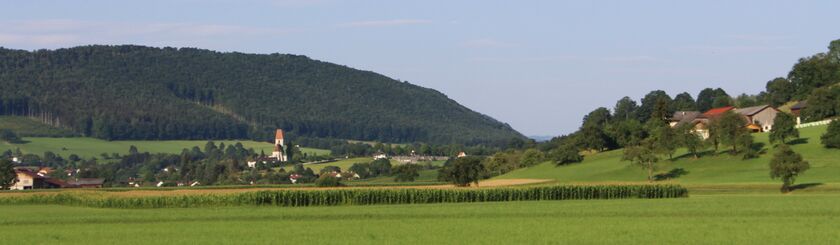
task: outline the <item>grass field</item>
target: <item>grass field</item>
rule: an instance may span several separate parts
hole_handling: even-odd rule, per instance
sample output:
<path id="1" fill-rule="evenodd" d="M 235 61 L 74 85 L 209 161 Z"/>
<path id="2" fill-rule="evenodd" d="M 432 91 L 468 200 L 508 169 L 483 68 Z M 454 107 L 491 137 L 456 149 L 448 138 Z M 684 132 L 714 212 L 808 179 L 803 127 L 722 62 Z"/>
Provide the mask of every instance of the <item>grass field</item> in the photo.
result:
<path id="1" fill-rule="evenodd" d="M 169 153 L 178 154 L 185 148 L 190 148 L 197 146 L 203 149 L 204 145 L 208 142 L 205 140 L 182 140 L 160 141 L 108 141 L 92 138 L 85 137 L 63 138 L 31 137 L 27 137 L 23 139 L 29 142 L 24 144 L 11 144 L 4 142 L 0 142 L 0 151 L 19 148 L 25 153 L 30 153 L 38 155 L 42 155 L 44 151 L 51 151 L 66 157 L 72 154 L 76 154 L 84 158 L 95 157 L 99 157 L 101 153 L 114 153 L 127 154 L 131 145 L 136 146 L 140 152 L 163 153 Z M 269 155 L 273 150 L 273 144 L 264 142 L 246 141 L 225 140 L 223 141 L 214 141 L 217 145 L 223 142 L 228 146 L 233 145 L 237 142 L 241 142 L 245 148 L 253 148 L 258 154 L 262 151 Z M 331 151 L 327 150 L 310 148 L 302 148 L 304 153 L 319 155 L 329 155 Z"/>
<path id="2" fill-rule="evenodd" d="M 0 129 L 10 129 L 20 136 L 31 136 L 54 137 L 72 136 L 76 134 L 68 130 L 53 127 L 32 119 L 26 117 L 14 116 L 0 116 Z"/>
<path id="3" fill-rule="evenodd" d="M 336 166 L 340 168 L 344 171 L 348 170 L 351 166 L 357 163 L 368 163 L 373 161 L 373 157 L 357 157 L 355 158 L 341 159 L 337 161 L 333 162 L 314 164 L 306 164 L 305 167 L 312 168 L 314 172 L 318 173 L 322 168 L 329 166 Z M 445 161 L 431 161 L 432 165 L 437 166 L 442 166 Z M 391 160 L 392 167 L 393 166 L 404 164 L 395 160 Z M 418 164 L 425 164 L 425 162 L 422 162 Z"/>
<path id="4" fill-rule="evenodd" d="M 780 180 L 772 180 L 769 176 L 769 169 L 768 165 L 773 152 L 766 133 L 754 134 L 757 143 L 762 143 L 767 151 L 758 158 L 746 160 L 742 160 L 741 156 L 733 156 L 726 153 L 712 154 L 696 159 L 690 156 L 684 155 L 685 151 L 679 151 L 675 156 L 676 160 L 670 161 L 666 159 L 659 162 L 659 173 L 664 173 L 676 168 L 683 168 L 687 173 L 672 180 L 677 183 L 688 184 L 709 184 L 740 183 L 744 184 L 759 183 L 768 183 L 781 184 Z M 559 167 L 547 162 L 531 168 L 517 170 L 496 178 L 503 179 L 507 178 L 552 179 L 565 183 L 586 182 L 632 182 L 645 181 L 647 176 L 645 171 L 627 161 L 620 161 L 622 150 L 616 150 L 587 156 L 582 163 Z M 826 126 L 800 129 L 801 138 L 798 143 L 792 146 L 795 151 L 803 155 L 804 159 L 810 162 L 811 168 L 797 179 L 797 183 L 840 183 L 840 150 L 824 149 L 820 143 L 819 136 L 825 132 Z"/>
<path id="5" fill-rule="evenodd" d="M 161 243 L 190 244 L 255 244 L 278 243 L 331 244 L 533 244 L 538 243 L 587 244 L 840 244 L 836 229 L 840 224 L 840 193 L 819 193 L 815 194 L 721 195 L 694 195 L 690 198 L 649 200 L 635 199 L 438 204 L 281 208 L 273 207 L 248 207 L 169 209 L 105 209 L 59 206 L 3 206 L 0 211 L 0 237 L 8 244 L 37 243 L 48 244 L 138 244 Z"/>

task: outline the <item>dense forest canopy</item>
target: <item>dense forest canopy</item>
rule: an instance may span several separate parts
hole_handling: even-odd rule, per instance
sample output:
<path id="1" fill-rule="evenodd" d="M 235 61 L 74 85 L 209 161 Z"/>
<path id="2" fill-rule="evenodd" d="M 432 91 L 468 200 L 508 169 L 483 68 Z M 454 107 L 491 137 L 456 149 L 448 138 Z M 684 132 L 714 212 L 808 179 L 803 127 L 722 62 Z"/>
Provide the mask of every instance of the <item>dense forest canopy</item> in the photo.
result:
<path id="1" fill-rule="evenodd" d="M 87 46 L 64 49 L 31 51 L 0 49 L 0 115 L 18 115 L 36 117 L 48 124 L 70 129 L 83 135 L 112 140 L 123 139 L 270 139 L 275 128 L 284 128 L 293 137 L 348 139 L 392 142 L 418 142 L 504 145 L 511 140 L 525 138 L 508 125 L 464 107 L 440 92 L 396 80 L 368 71 L 362 71 L 297 55 L 225 53 L 191 48 L 157 48 L 125 45 L 121 46 Z"/>

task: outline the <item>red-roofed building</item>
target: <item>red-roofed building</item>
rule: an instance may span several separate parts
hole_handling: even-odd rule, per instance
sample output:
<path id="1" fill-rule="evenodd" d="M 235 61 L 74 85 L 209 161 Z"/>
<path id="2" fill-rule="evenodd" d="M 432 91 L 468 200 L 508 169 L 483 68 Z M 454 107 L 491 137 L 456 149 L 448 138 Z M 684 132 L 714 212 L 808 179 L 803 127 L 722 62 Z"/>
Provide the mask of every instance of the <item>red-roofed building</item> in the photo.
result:
<path id="1" fill-rule="evenodd" d="M 735 109 L 735 107 L 733 106 L 729 106 L 725 107 L 715 108 L 709 110 L 704 113 L 703 112 L 703 117 L 710 119 L 718 117 L 724 114 L 725 112 L 730 111 Z"/>

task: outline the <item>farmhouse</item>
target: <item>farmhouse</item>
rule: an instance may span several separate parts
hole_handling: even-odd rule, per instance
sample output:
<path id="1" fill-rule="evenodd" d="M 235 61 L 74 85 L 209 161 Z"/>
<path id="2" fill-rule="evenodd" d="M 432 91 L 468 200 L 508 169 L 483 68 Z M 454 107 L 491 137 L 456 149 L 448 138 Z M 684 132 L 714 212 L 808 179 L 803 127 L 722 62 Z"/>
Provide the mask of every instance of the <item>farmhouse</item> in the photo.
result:
<path id="1" fill-rule="evenodd" d="M 9 189 L 14 190 L 41 189 L 54 188 L 65 188 L 73 186 L 60 180 L 51 178 L 41 175 L 36 172 L 26 168 L 16 168 L 15 171 L 18 181 Z"/>
<path id="2" fill-rule="evenodd" d="M 735 112 L 745 117 L 748 123 L 747 127 L 756 132 L 766 132 L 771 130 L 775 119 L 779 111 L 776 109 L 768 105 L 762 105 L 760 106 L 756 106 L 738 109 L 735 110 Z"/>
<path id="3" fill-rule="evenodd" d="M 703 113 L 696 111 L 676 111 L 672 117 L 668 119 L 670 127 L 678 127 L 687 124 L 693 124 L 693 131 L 704 139 L 709 138 L 709 126 L 711 121 L 721 116 L 725 113 L 731 111 L 743 116 L 745 122 L 745 126 L 755 132 L 766 132 L 772 129 L 773 123 L 778 112 L 778 110 L 768 105 L 755 106 L 744 108 L 737 108 L 730 106 L 711 109 Z"/>

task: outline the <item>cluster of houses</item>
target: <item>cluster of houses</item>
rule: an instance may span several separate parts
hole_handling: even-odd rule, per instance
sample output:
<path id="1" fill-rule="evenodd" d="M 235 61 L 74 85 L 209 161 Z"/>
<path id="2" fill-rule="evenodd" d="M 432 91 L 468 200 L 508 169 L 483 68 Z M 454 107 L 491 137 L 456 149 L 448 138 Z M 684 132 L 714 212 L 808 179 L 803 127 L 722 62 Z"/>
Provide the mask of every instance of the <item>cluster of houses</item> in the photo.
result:
<path id="1" fill-rule="evenodd" d="M 688 124 L 693 126 L 693 131 L 704 139 L 709 138 L 709 128 L 711 121 L 730 111 L 742 116 L 745 122 L 745 126 L 753 132 L 766 132 L 772 130 L 775 118 L 780 111 L 772 106 L 766 105 L 742 108 L 738 108 L 731 106 L 716 108 L 711 109 L 705 112 L 693 111 L 678 111 L 669 119 L 670 127 L 677 127 Z M 794 114 L 799 122 L 799 118 L 797 113 Z"/>
<path id="2" fill-rule="evenodd" d="M 35 167 L 19 167 L 14 169 L 18 180 L 14 185 L 9 188 L 13 190 L 42 189 L 57 188 L 102 188 L 105 179 L 97 178 L 75 178 L 66 181 L 58 178 L 49 177 L 54 171 L 52 168 L 46 167 L 39 168 Z"/>

